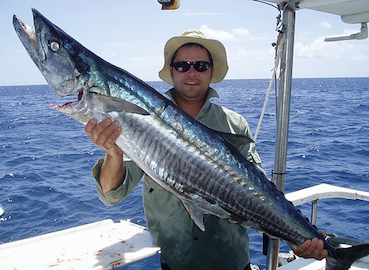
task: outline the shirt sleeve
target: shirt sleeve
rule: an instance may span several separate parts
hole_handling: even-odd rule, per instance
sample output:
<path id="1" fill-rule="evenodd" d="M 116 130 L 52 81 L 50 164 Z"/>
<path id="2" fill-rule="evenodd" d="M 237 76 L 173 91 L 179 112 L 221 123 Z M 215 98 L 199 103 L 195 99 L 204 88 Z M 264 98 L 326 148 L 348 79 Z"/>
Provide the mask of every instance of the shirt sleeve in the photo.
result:
<path id="1" fill-rule="evenodd" d="M 117 204 L 126 198 L 139 183 L 144 174 L 142 170 L 134 163 L 129 159 L 124 161 L 125 178 L 121 186 L 114 190 L 112 190 L 106 193 L 103 193 L 100 183 L 99 177 L 100 175 L 101 167 L 104 161 L 104 157 L 98 160 L 98 161 L 92 169 L 93 175 L 95 179 L 95 182 L 97 189 L 99 199 L 106 205 L 112 206 Z"/>

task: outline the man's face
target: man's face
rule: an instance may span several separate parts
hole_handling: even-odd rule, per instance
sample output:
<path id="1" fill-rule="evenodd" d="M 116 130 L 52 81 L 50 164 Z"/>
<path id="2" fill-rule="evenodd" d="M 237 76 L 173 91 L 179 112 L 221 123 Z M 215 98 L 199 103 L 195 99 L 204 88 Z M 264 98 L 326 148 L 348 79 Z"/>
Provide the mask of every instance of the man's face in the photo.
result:
<path id="1" fill-rule="evenodd" d="M 175 96 L 176 102 L 179 98 L 187 102 L 197 102 L 205 99 L 207 91 L 210 85 L 211 80 L 213 75 L 213 67 L 212 67 L 205 71 L 201 72 L 196 71 L 192 65 L 189 70 L 185 72 L 179 72 L 174 68 L 170 66 L 170 71 L 174 85 L 175 91 Z M 175 63 L 181 61 L 187 61 L 191 62 L 200 61 L 205 61 L 210 62 L 209 56 L 207 50 L 199 46 L 195 45 L 186 46 L 179 48 L 177 52 L 175 57 L 172 62 Z"/>

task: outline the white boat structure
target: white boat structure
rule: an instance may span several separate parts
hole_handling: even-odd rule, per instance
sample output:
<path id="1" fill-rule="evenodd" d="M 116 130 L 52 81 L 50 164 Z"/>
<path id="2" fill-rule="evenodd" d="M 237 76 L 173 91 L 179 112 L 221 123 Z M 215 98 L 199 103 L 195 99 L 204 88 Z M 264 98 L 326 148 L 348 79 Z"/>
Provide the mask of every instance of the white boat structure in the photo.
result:
<path id="1" fill-rule="evenodd" d="M 97 269 L 112 269 L 155 255 L 161 249 L 153 245 L 152 239 L 146 228 L 127 221 L 115 222 L 110 219 L 65 230 L 0 245 L 0 270 L 27 269 Z M 369 19 L 369 0 L 301 0 L 291 1 L 269 0 L 264 2 L 276 4 L 283 14 L 278 45 L 280 49 L 276 59 L 276 68 L 280 67 L 278 102 L 276 143 L 274 165 L 272 180 L 280 190 L 284 191 L 288 137 L 294 43 L 295 21 L 296 12 L 300 9 L 311 9 L 341 16 L 343 22 L 361 25 L 358 33 L 345 36 L 329 37 L 325 41 L 337 41 L 351 39 L 363 39 L 368 37 L 367 23 Z M 312 224 L 316 222 L 317 202 L 322 199 L 333 198 L 369 201 L 369 192 L 338 187 L 326 184 L 322 184 L 285 195 L 296 206 L 307 203 L 312 203 Z M 298 270 L 319 270 L 325 268 L 325 261 L 307 260 L 298 258 L 289 263 L 285 262 L 279 252 L 279 242 L 274 240 L 269 241 L 276 241 L 269 245 L 266 270 Z M 350 269 L 354 270 L 369 269 L 369 256 L 355 262 Z M 167 9 L 179 7 L 179 0 L 157 0 Z M 279 262 L 285 265 L 279 266 Z"/>
<path id="2" fill-rule="evenodd" d="M 292 202 L 296 206 L 298 206 L 307 203 L 312 203 L 311 221 L 315 226 L 317 215 L 317 205 L 319 200 L 326 199 L 341 199 L 360 200 L 369 202 L 369 192 L 365 192 L 352 189 L 344 188 L 326 184 L 322 184 L 286 194 L 286 198 Z M 319 261 L 312 259 L 305 259 L 301 258 L 297 259 L 293 258 L 293 261 L 283 260 L 283 256 L 279 255 L 279 260 L 268 265 L 276 263 L 282 265 L 277 269 L 282 270 L 295 270 L 299 269 L 304 270 L 325 270 L 325 260 Z M 369 256 L 368 256 L 358 260 L 351 266 L 350 270 L 356 270 L 369 269 Z M 291 259 L 290 255 L 289 259 Z"/>
<path id="3" fill-rule="evenodd" d="M 113 269 L 153 256 L 159 252 L 160 248 L 153 245 L 153 241 L 147 229 L 129 221 L 114 222 L 109 219 L 77 227 L 0 245 L 0 270 L 32 270 L 36 269 L 41 270 L 51 269 L 62 270 L 84 270 L 88 269 L 101 270 Z M 296 206 L 312 202 L 312 221 L 316 220 L 317 201 L 324 199 L 331 199 L 335 198 L 369 201 L 369 193 L 325 184 L 322 184 L 287 194 L 285 196 Z M 284 264 L 277 269 L 282 270 L 325 270 L 325 260 L 319 261 L 311 259 L 306 260 L 301 258 L 288 263 L 282 256 L 275 261 Z M 350 269 L 357 270 L 369 269 L 369 256 L 355 262 Z"/>

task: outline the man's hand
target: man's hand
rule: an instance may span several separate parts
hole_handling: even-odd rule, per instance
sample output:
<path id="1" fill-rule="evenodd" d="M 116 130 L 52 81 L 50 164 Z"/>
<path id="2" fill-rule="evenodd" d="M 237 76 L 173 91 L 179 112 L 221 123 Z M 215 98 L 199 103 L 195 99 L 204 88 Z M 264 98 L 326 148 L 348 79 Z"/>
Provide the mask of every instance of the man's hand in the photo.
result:
<path id="1" fill-rule="evenodd" d="M 100 171 L 99 178 L 100 185 L 104 194 L 112 190 L 116 189 L 123 183 L 124 179 L 123 152 L 115 143 L 121 132 L 121 128 L 118 121 L 113 121 L 110 119 L 106 119 L 99 123 L 94 119 L 92 119 L 85 125 L 85 132 L 91 137 L 91 141 L 106 152 L 106 155 Z"/>
<path id="2" fill-rule="evenodd" d="M 115 144 L 116 139 L 118 138 L 121 132 L 121 128 L 118 121 L 113 121 L 108 118 L 97 124 L 96 119 L 92 119 L 86 124 L 85 128 L 85 132 L 91 137 L 91 141 L 106 152 L 108 155 L 115 156 L 122 156 L 122 152 L 120 148 Z"/>
<path id="3" fill-rule="evenodd" d="M 318 260 L 321 260 L 327 257 L 328 253 L 324 248 L 324 243 L 321 239 L 315 238 L 311 239 L 313 240 L 308 240 L 304 242 L 301 246 L 294 246 L 290 245 L 293 251 L 297 256 L 305 258 L 314 258 Z"/>

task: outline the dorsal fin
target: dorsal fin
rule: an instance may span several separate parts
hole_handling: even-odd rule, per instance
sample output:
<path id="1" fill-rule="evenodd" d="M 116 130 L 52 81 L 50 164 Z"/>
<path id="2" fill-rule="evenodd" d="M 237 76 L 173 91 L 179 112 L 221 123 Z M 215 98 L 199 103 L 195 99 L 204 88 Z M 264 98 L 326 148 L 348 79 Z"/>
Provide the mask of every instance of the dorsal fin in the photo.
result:
<path id="1" fill-rule="evenodd" d="M 228 142 L 233 146 L 239 150 L 241 150 L 241 149 L 245 144 L 253 142 L 253 140 L 247 136 L 243 135 L 237 134 L 228 133 L 219 131 L 213 130 L 215 132 L 224 139 Z"/>

